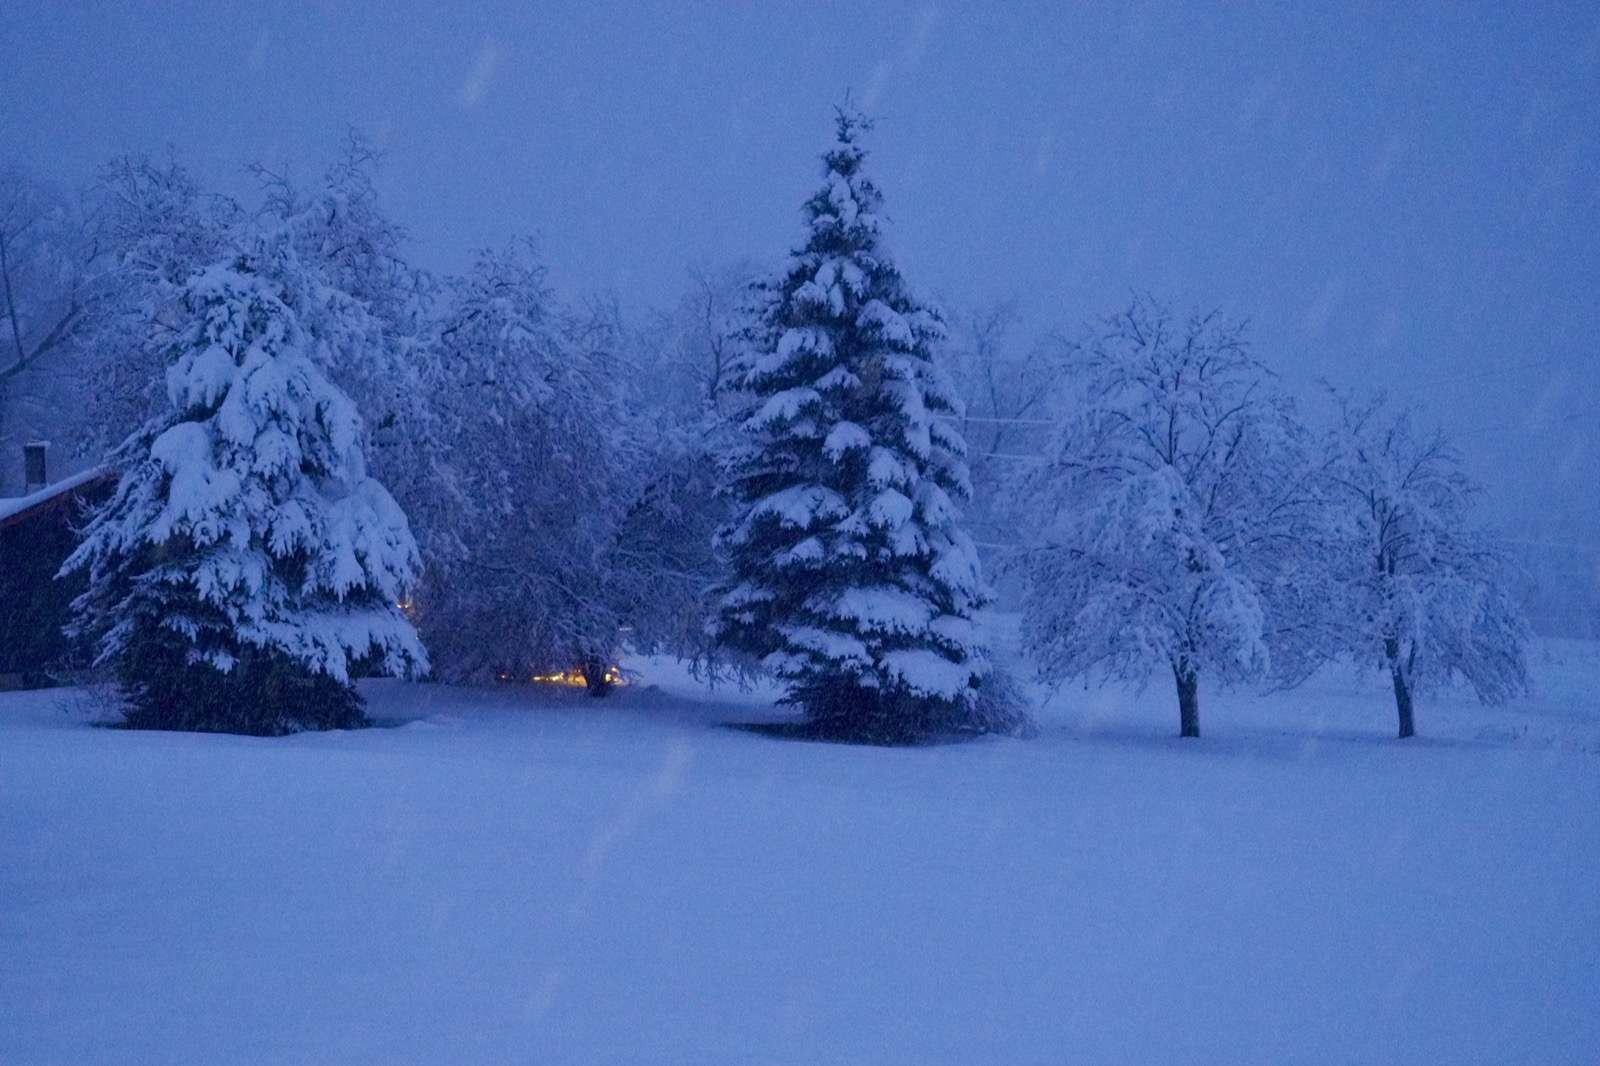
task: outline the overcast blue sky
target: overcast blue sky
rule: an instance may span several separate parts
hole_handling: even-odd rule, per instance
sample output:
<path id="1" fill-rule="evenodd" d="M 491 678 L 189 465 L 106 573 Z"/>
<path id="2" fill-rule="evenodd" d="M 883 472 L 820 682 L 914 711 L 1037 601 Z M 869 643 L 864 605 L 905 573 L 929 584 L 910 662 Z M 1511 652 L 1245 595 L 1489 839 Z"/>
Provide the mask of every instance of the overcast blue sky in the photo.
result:
<path id="1" fill-rule="evenodd" d="M 444 271 L 464 266 L 470 249 L 536 230 L 557 283 L 569 297 L 607 289 L 634 308 L 676 300 L 691 264 L 775 259 L 800 237 L 798 207 L 814 183 L 833 105 L 850 88 L 881 121 L 871 144 L 903 269 L 914 283 L 956 305 L 1016 298 L 1030 333 L 1112 310 L 1134 288 L 1252 318 L 1258 355 L 1304 393 L 1320 378 L 1411 395 L 1459 440 L 1486 492 L 1486 517 L 1571 541 L 1600 541 L 1600 9 L 1593 4 L 1333 4 L 711 4 L 17 3 L 5 3 L 0 151 L 39 175 L 76 185 L 114 150 L 174 147 L 210 185 L 244 190 L 243 163 L 257 158 L 313 179 L 353 124 L 385 150 L 380 186 L 390 212 L 415 235 L 417 260 Z"/>

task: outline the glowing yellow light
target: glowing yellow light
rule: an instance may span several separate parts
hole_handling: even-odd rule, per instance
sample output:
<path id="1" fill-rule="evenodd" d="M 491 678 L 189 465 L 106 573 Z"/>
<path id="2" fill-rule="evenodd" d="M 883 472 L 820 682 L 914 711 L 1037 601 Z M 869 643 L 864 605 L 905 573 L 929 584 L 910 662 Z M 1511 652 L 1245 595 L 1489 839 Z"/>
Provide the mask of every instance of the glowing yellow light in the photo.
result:
<path id="1" fill-rule="evenodd" d="M 534 682 L 574 686 L 580 686 L 586 684 L 581 672 L 563 671 L 558 673 L 535 675 L 530 679 Z"/>
<path id="2" fill-rule="evenodd" d="M 573 687 L 585 687 L 588 683 L 582 671 L 571 670 L 533 676 L 530 680 L 537 683 L 554 684 Z M 608 685 L 617 686 L 625 684 L 625 680 L 617 667 L 606 667 L 603 678 Z"/>

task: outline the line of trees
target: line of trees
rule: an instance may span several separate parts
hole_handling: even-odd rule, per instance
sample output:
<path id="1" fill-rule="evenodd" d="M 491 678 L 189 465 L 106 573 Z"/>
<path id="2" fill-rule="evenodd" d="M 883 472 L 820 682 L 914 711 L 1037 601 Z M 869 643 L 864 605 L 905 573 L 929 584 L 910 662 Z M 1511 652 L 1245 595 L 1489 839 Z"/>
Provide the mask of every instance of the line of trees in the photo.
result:
<path id="1" fill-rule="evenodd" d="M 468 681 L 562 673 L 580 674 L 597 694 L 613 683 L 620 631 L 638 648 L 699 652 L 721 508 L 695 417 L 654 397 L 641 365 L 660 330 L 627 330 L 613 307 L 563 305 L 527 242 L 482 252 L 463 275 L 435 276 L 406 261 L 404 233 L 378 209 L 371 151 L 353 137 L 339 160 L 310 188 L 259 168 L 260 204 L 252 208 L 204 192 L 179 164 L 126 155 L 112 161 L 70 212 L 58 204 L 12 229 L 34 241 L 28 270 L 7 274 L 6 320 L 24 342 L 0 357 L 0 380 L 10 388 L 0 419 L 105 459 L 124 475 L 115 500 L 92 519 L 68 567 L 90 575 L 74 626 L 122 681 L 133 724 L 265 733 L 351 724 L 362 718 L 353 678 L 373 671 Z M 19 242 L 7 234 L 8 264 L 19 264 Z"/>
<path id="2" fill-rule="evenodd" d="M 1500 702 L 1526 689 L 1526 626 L 1509 594 L 1507 561 L 1466 523 L 1471 486 L 1442 434 L 1422 435 L 1380 399 L 1362 403 L 1336 396 L 1339 417 L 1320 435 L 1305 426 L 1268 371 L 1249 354 L 1243 326 L 1214 313 L 1180 320 L 1149 297 L 1138 297 L 1066 352 L 1077 401 L 1034 469 L 1017 481 L 1026 500 L 1025 546 L 1015 565 L 1025 577 L 1024 640 L 1047 679 L 1090 677 L 1143 680 L 1156 670 L 1169 670 L 1176 687 L 1181 736 L 1198 736 L 1200 680 L 1292 687 L 1330 659 L 1380 664 L 1392 679 L 1401 738 L 1415 732 L 1413 694 L 1417 684 L 1462 678 L 1487 702 Z"/>
<path id="3" fill-rule="evenodd" d="M 68 566 L 90 574 L 75 626 L 118 671 L 136 724 L 270 733 L 359 722 L 354 677 L 374 670 L 467 682 L 575 671 L 599 694 L 612 683 L 619 644 L 777 676 L 810 735 L 899 743 L 937 732 L 1026 731 L 1025 704 L 989 650 L 984 619 L 994 596 L 963 516 L 1013 542 L 999 577 L 1017 588 L 1026 647 L 1044 678 L 1172 676 L 1183 736 L 1198 736 L 1201 683 L 1292 685 L 1333 657 L 1380 663 L 1393 680 L 1402 737 L 1413 733 L 1415 688 L 1459 676 L 1490 701 L 1525 688 L 1525 631 L 1506 590 L 1503 561 L 1467 528 L 1469 488 L 1448 445 L 1379 403 L 1341 399 L 1335 425 L 1311 431 L 1250 351 L 1243 326 L 1217 313 L 1180 318 L 1145 296 L 1076 339 L 1009 351 L 1003 308 L 952 327 L 910 288 L 881 244 L 881 196 L 866 170 L 866 119 L 843 108 L 818 192 L 805 203 L 806 238 L 776 274 L 700 271 L 679 307 L 636 324 L 607 302 L 563 303 L 527 242 L 482 252 L 463 275 L 435 276 L 406 261 L 404 233 L 379 209 L 371 153 L 358 137 L 311 188 L 260 168 L 254 208 L 203 191 L 178 163 L 119 156 L 77 201 L 54 198 L 16 173 L 0 174 L 0 430 L 50 419 L 50 432 L 112 462 L 125 476 Z"/>

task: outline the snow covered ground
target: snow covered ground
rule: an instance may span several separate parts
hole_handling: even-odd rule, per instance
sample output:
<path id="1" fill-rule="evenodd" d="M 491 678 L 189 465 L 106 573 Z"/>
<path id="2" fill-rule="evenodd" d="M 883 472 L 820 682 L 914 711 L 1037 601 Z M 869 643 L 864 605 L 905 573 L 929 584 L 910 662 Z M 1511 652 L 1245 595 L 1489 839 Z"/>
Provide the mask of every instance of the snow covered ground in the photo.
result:
<path id="1" fill-rule="evenodd" d="M 1044 710 L 1042 736 L 894 751 L 787 742 L 716 726 L 774 714 L 763 693 L 706 692 L 670 663 L 640 662 L 641 682 L 601 703 L 576 693 L 372 684 L 371 711 L 396 727 L 275 739 L 121 732 L 91 727 L 92 701 L 60 692 L 0 694 L 0 1063 L 1296 1063 L 1590 1063 L 1600 1054 L 1600 645 L 1545 641 L 1534 656 L 1538 695 L 1497 711 L 1448 695 L 1419 705 L 1419 740 L 1398 743 L 1384 679 L 1331 674 L 1285 696 L 1202 696 L 1203 740 L 1179 741 L 1169 690 L 1060 692 Z"/>

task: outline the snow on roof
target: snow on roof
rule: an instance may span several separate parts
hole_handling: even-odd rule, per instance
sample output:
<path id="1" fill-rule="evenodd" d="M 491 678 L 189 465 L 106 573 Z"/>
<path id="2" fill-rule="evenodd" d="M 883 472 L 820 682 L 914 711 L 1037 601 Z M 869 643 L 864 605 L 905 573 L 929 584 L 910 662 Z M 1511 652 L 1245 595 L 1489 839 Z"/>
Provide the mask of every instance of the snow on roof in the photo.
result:
<path id="1" fill-rule="evenodd" d="M 113 473 L 107 466 L 95 466 L 51 484 L 29 495 L 20 497 L 0 498 L 0 524 L 9 524 L 10 520 L 71 491 Z"/>

